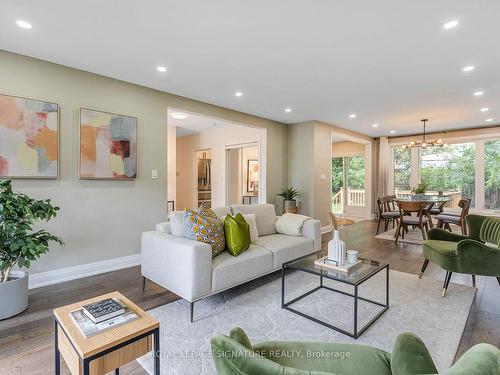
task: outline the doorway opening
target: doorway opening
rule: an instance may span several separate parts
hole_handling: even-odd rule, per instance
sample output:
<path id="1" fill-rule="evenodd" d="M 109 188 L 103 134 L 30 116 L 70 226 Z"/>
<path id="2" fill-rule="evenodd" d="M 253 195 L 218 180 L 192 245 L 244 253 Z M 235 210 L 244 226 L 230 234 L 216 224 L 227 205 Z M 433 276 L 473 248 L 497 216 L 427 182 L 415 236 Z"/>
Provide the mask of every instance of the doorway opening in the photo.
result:
<path id="1" fill-rule="evenodd" d="M 332 144 L 331 167 L 332 174 L 331 189 L 331 212 L 356 218 L 366 218 L 370 216 L 371 206 L 371 168 L 369 167 L 371 163 L 371 144 L 367 141 L 336 133 L 332 135 Z"/>
<path id="2" fill-rule="evenodd" d="M 226 205 L 237 204 L 259 204 L 260 188 L 260 150 L 258 142 L 244 146 L 238 145 L 227 147 L 226 152 L 226 185 L 227 183 L 226 192 L 227 192 L 226 201 Z"/>
<path id="3" fill-rule="evenodd" d="M 248 202 L 265 201 L 266 197 L 265 181 L 267 133 L 266 129 L 249 126 L 176 108 L 168 108 L 167 137 L 167 191 L 168 211 L 181 210 L 187 207 L 195 208 L 204 203 L 211 207 L 220 207 L 229 204 Z M 229 162 L 232 158 L 240 161 L 235 170 L 228 168 Z M 232 182 L 237 174 L 238 190 L 232 190 Z M 240 154 L 239 160 L 235 157 Z M 234 149 L 239 150 L 227 152 Z"/>

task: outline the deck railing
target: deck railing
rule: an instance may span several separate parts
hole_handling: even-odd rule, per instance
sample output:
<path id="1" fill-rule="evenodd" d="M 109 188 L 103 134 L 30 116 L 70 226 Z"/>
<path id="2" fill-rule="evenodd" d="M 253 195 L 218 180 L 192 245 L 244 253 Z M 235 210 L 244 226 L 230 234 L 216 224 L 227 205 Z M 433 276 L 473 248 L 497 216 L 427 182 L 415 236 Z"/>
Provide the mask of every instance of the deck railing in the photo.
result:
<path id="1" fill-rule="evenodd" d="M 360 207 L 365 206 L 366 198 L 366 194 L 364 189 L 348 189 L 347 200 L 347 206 L 356 206 Z M 335 212 L 343 211 L 344 205 L 344 189 L 340 189 L 340 190 L 332 196 L 332 211 Z"/>

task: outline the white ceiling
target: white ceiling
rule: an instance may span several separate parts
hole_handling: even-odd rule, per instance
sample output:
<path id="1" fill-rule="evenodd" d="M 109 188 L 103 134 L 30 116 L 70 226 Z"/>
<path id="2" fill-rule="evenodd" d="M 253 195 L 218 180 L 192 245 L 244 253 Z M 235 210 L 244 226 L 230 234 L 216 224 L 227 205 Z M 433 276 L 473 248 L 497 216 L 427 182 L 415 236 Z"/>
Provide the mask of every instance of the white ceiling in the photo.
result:
<path id="1" fill-rule="evenodd" d="M 500 1 L 496 0 L 280 0 L 197 0 L 138 1 L 134 0 L 88 0 L 84 1 L 52 0 L 2 0 L 0 8 L 0 48 L 116 78 L 287 123 L 316 119 L 375 136 L 387 134 L 392 128 L 398 135 L 419 132 L 421 117 L 430 118 L 428 131 L 487 125 L 484 120 L 491 117 L 500 124 Z M 31 22 L 34 29 L 24 31 L 15 24 L 19 18 Z M 459 20 L 461 25 L 451 30 L 442 30 L 442 24 L 453 19 Z M 460 68 L 471 63 L 477 67 L 473 72 L 463 73 Z M 483 97 L 475 97 L 471 94 L 479 89 L 485 92 Z M 155 69 L 161 64 L 169 70 L 162 74 Z M 490 107 L 490 113 L 480 113 L 480 107 Z M 240 99 L 233 95 L 239 90 L 245 94 Z M 358 115 L 354 120 L 348 117 L 350 112 Z M 294 110 L 290 113 L 283 112 L 286 106 Z M 378 128 L 372 128 L 373 123 L 381 124 Z"/>
<path id="2" fill-rule="evenodd" d="M 168 109 L 168 126 L 176 126 L 176 138 L 181 137 L 198 133 L 201 133 L 212 129 L 229 127 L 230 126 L 237 126 L 235 124 L 218 119 L 213 118 L 197 114 L 189 113 L 180 110 L 172 109 Z M 176 119 L 172 117 L 172 113 L 182 113 L 188 116 L 184 119 Z"/>

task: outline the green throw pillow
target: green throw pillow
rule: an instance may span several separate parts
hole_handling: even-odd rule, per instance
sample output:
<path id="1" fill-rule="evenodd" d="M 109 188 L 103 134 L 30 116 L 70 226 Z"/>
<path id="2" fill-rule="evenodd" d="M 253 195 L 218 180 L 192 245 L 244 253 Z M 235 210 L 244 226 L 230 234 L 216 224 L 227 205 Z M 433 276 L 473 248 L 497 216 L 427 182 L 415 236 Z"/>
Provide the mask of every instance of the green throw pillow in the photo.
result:
<path id="1" fill-rule="evenodd" d="M 228 250 L 233 256 L 237 256 L 249 248 L 251 242 L 250 237 L 250 226 L 239 212 L 236 216 L 227 215 L 224 221 L 224 228 L 226 241 L 226 245 Z"/>

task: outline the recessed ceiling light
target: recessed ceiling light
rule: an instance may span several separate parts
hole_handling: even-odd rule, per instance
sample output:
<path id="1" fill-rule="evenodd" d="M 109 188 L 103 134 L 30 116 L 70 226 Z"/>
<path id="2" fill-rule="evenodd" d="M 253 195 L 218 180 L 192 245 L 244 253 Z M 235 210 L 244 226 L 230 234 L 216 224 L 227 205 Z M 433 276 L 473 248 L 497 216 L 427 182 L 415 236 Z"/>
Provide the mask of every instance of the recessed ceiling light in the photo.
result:
<path id="1" fill-rule="evenodd" d="M 373 126 L 372 127 L 376 128 L 377 126 L 378 128 L 379 124 L 375 123 L 371 125 Z"/>
<path id="2" fill-rule="evenodd" d="M 189 116 L 187 114 L 180 112 L 174 112 L 170 114 L 171 117 L 177 119 L 185 119 Z"/>
<path id="3" fill-rule="evenodd" d="M 447 22 L 443 25 L 443 29 L 448 30 L 456 27 L 460 23 L 456 20 L 452 20 Z"/>
<path id="4" fill-rule="evenodd" d="M 353 118 L 352 119 L 357 117 L 357 115 L 355 114 L 351 114 L 350 113 L 349 118 Z"/>
<path id="5" fill-rule="evenodd" d="M 163 66 L 158 66 L 157 68 L 157 72 L 158 71 L 163 73 L 167 71 L 167 68 Z"/>
<path id="6" fill-rule="evenodd" d="M 485 112 L 489 111 L 489 108 L 488 107 L 484 107 L 480 109 L 481 112 Z"/>
<path id="7" fill-rule="evenodd" d="M 492 122 L 494 120 L 491 118 L 489 118 L 484 121 L 488 122 Z"/>
<path id="8" fill-rule="evenodd" d="M 243 93 L 238 91 L 233 94 L 237 97 L 239 97 L 243 96 Z"/>
<path id="9" fill-rule="evenodd" d="M 472 95 L 477 96 L 481 96 L 485 93 L 482 91 L 477 91 Z"/>
<path id="10" fill-rule="evenodd" d="M 474 70 L 475 68 L 475 66 L 471 65 L 467 66 L 466 66 L 461 70 L 464 72 L 469 72 Z"/>
<path id="11" fill-rule="evenodd" d="M 15 22 L 17 23 L 16 24 L 20 27 L 26 29 L 31 29 L 32 27 L 31 23 L 27 22 L 28 21 L 19 20 Z"/>
<path id="12" fill-rule="evenodd" d="M 392 134 L 396 133 L 396 131 L 394 130 L 390 130 L 391 135 Z"/>
<path id="13" fill-rule="evenodd" d="M 289 113 L 293 110 L 291 108 L 287 108 L 284 110 L 286 113 Z"/>

